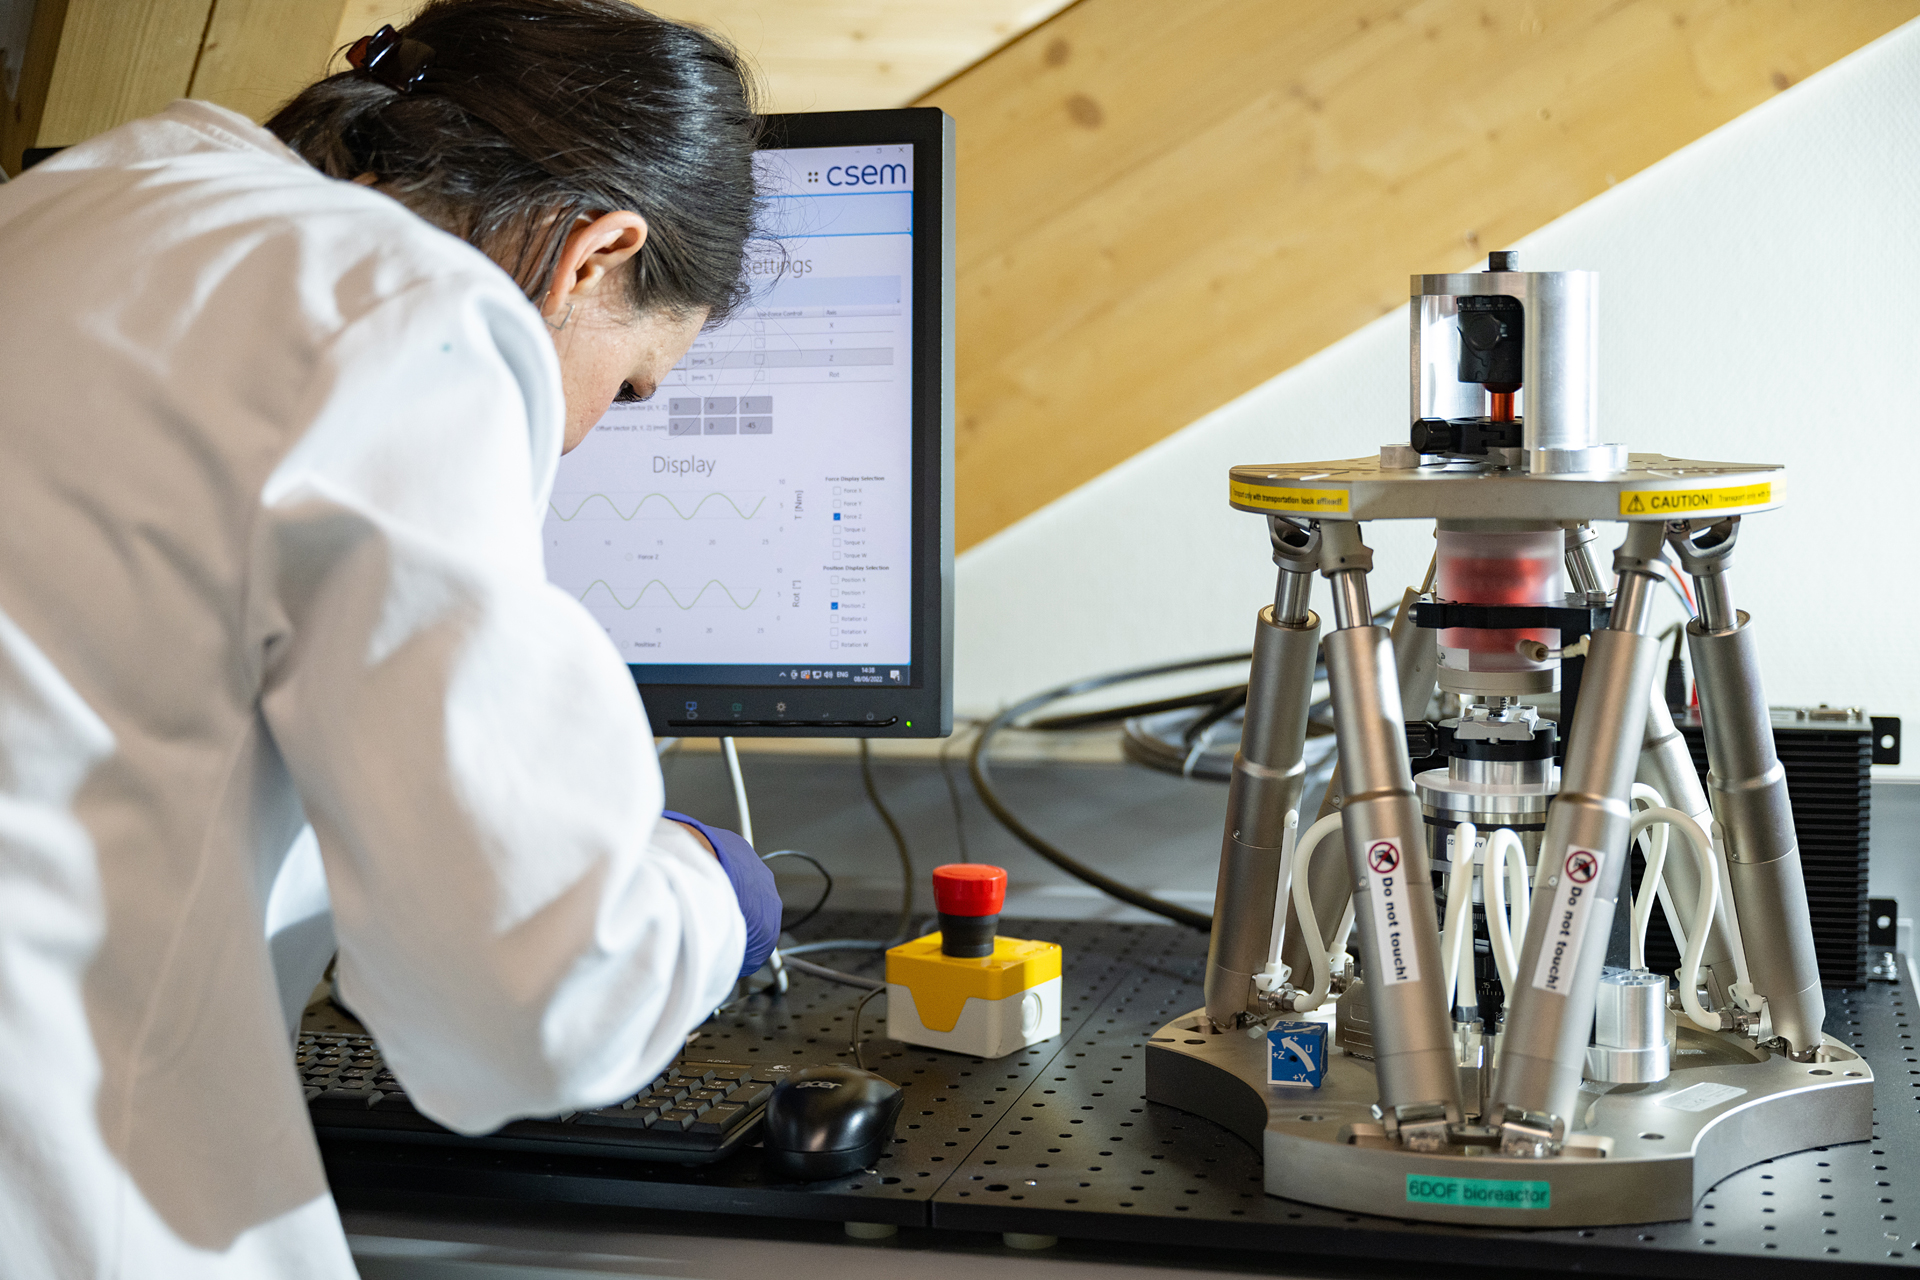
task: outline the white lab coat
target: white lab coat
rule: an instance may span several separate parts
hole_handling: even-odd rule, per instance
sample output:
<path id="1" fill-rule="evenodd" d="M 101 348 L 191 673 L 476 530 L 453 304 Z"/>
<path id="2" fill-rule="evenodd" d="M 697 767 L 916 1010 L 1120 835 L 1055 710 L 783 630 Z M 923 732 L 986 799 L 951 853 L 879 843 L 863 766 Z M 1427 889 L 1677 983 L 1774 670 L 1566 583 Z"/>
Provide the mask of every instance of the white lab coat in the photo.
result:
<path id="1" fill-rule="evenodd" d="M 222 108 L 187 101 L 65 153 L 0 190 L 0 1276 L 15 1277 L 346 1277 L 353 1271 L 290 1059 L 288 1015 L 317 977 L 327 929 L 304 898 L 330 888 L 342 994 L 373 1030 L 420 1110 L 463 1132 L 618 1098 L 656 1072 L 727 991 L 744 951 L 744 926 L 723 868 L 685 828 L 661 821 L 662 785 L 645 716 L 623 663 L 591 616 L 545 580 L 538 532 L 563 433 L 558 361 L 538 314 L 498 267 L 381 194 L 317 175 L 264 131 Z M 270 896 L 274 922 L 307 934 L 275 971 L 266 938 Z M 326 868 L 282 867 L 309 822 Z"/>

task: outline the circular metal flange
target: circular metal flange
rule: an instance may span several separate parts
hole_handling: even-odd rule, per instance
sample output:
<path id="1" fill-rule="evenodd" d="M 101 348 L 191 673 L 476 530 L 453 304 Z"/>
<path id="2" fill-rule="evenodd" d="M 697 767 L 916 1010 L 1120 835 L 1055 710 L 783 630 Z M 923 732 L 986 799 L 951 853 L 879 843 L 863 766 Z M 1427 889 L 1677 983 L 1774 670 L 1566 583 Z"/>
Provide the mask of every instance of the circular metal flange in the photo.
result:
<path id="1" fill-rule="evenodd" d="M 1452 778 L 1446 768 L 1423 771 L 1413 778 L 1416 794 L 1422 804 L 1439 822 L 1473 821 L 1478 827 L 1542 824 L 1559 784 L 1557 768 L 1549 784 L 1514 785 L 1470 782 Z"/>
<path id="2" fill-rule="evenodd" d="M 1586 1072 L 1589 1078 L 1616 1083 L 1659 1083 L 1667 1078 L 1671 1070 L 1673 1042 L 1632 1049 L 1590 1044 L 1586 1051 Z"/>
<path id="3" fill-rule="evenodd" d="M 1773 509 L 1783 502 L 1784 466 L 1677 459 L 1658 454 L 1631 454 L 1624 471 L 1571 474 L 1529 474 L 1461 463 L 1403 469 L 1383 467 L 1377 456 L 1291 464 L 1235 466 L 1230 473 L 1230 503 L 1235 509 L 1263 514 L 1289 514 L 1324 520 L 1419 519 L 1486 519 L 1548 521 L 1663 521 L 1709 515 L 1729 517 Z"/>

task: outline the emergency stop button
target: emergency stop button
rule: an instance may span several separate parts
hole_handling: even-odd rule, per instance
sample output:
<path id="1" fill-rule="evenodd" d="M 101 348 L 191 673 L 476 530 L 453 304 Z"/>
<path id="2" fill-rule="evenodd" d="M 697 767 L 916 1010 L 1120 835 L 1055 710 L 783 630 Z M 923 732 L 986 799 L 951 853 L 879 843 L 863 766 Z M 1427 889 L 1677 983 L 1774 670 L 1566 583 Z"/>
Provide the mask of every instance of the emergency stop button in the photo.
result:
<path id="1" fill-rule="evenodd" d="M 944 865 L 933 870 L 934 897 L 941 924 L 941 950 L 944 955 L 966 958 L 980 958 L 993 955 L 998 916 L 1003 908 L 1008 876 L 1003 868 L 984 864 L 961 863 Z"/>

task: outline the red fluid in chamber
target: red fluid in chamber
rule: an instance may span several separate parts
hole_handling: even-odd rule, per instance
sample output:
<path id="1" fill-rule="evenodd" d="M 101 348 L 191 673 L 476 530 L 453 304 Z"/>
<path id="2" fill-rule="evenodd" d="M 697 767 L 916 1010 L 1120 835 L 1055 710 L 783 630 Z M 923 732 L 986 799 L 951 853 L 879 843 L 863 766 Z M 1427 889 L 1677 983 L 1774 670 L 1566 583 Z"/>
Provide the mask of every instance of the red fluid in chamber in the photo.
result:
<path id="1" fill-rule="evenodd" d="M 1526 557 L 1496 558 L 1459 557 L 1442 561 L 1439 585 L 1448 599 L 1463 603 L 1532 605 L 1558 602 L 1559 565 Z"/>
<path id="2" fill-rule="evenodd" d="M 1439 598 L 1453 602 L 1492 605 L 1537 605 L 1561 603 L 1561 570 L 1557 531 L 1553 534 L 1550 554 L 1501 556 L 1450 554 L 1443 538 L 1436 585 Z M 1515 647 L 1523 640 L 1534 640 L 1550 645 L 1558 645 L 1558 632 L 1539 628 L 1490 630 L 1454 628 L 1444 630 L 1439 642 L 1446 648 L 1467 651 L 1471 656 L 1470 667 L 1479 670 L 1537 669 L 1541 665 L 1522 658 Z"/>

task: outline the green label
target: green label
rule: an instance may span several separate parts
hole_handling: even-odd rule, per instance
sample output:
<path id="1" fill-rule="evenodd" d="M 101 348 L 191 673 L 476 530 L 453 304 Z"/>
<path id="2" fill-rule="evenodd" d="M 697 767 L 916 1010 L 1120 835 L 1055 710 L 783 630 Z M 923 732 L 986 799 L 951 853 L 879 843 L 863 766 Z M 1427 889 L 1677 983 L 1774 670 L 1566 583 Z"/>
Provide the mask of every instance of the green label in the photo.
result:
<path id="1" fill-rule="evenodd" d="M 1406 1198 L 1408 1202 L 1432 1204 L 1529 1210 L 1543 1210 L 1550 1207 L 1551 1184 L 1544 1181 L 1469 1179 L 1406 1175 Z"/>

